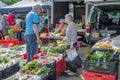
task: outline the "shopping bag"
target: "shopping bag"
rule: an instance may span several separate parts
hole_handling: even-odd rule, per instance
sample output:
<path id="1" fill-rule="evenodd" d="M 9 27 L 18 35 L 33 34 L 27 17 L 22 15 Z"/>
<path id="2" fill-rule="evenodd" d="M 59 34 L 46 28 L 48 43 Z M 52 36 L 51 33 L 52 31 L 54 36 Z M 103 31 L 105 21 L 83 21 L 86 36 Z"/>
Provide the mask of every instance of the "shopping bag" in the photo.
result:
<path id="1" fill-rule="evenodd" d="M 67 56 L 65 60 L 68 61 L 73 61 L 75 58 L 75 56 L 76 58 L 78 54 L 75 48 L 73 49 L 67 49 L 66 52 Z"/>
<path id="2" fill-rule="evenodd" d="M 71 72 L 77 72 L 75 71 L 79 68 L 82 68 L 82 61 L 79 55 L 77 55 L 73 61 L 66 61 L 66 64 L 69 70 L 73 71 Z"/>

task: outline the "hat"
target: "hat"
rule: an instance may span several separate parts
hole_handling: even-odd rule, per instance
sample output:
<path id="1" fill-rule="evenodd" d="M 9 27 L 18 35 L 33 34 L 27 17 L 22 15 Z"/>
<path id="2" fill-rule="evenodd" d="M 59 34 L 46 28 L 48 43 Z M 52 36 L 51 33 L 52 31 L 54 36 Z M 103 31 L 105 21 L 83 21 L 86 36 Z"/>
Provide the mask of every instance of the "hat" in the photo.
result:
<path id="1" fill-rule="evenodd" d="M 9 9 L 8 12 L 15 12 L 11 9 Z"/>
<path id="2" fill-rule="evenodd" d="M 64 23 L 66 21 L 64 19 L 60 19 L 59 23 Z"/>

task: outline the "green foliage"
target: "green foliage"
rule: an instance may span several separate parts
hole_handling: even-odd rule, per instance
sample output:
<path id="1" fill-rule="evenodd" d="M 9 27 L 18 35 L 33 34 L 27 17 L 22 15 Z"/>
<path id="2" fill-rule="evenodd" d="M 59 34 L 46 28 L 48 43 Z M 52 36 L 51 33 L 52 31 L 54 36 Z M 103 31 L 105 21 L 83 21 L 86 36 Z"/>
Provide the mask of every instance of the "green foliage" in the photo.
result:
<path id="1" fill-rule="evenodd" d="M 92 50 L 90 45 L 88 45 L 88 46 L 84 48 L 84 53 L 85 51 L 86 56 L 88 56 Z"/>
<path id="2" fill-rule="evenodd" d="M 21 0 L 0 0 L 9 5 L 11 5 Z"/>
<path id="3" fill-rule="evenodd" d="M 77 3 L 80 3 L 81 1 L 82 0 L 77 0 Z"/>

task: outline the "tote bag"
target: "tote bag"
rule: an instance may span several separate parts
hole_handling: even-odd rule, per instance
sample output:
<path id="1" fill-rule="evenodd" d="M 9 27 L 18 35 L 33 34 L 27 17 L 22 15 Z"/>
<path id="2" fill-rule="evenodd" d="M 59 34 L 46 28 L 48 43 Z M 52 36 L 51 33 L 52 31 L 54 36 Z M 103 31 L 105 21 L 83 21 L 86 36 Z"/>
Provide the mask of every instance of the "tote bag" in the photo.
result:
<path id="1" fill-rule="evenodd" d="M 66 56 L 66 61 L 73 61 L 78 55 L 78 54 L 75 48 L 71 50 L 71 49 L 66 50 L 67 58 Z"/>

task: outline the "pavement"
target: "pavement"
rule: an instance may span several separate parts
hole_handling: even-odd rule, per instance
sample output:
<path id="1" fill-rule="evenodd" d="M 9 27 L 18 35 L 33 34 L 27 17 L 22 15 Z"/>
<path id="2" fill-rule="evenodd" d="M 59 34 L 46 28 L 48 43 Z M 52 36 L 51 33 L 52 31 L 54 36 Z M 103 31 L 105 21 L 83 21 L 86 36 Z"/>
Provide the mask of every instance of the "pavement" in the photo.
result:
<path id="1" fill-rule="evenodd" d="M 83 68 L 77 70 L 78 74 L 79 75 L 73 76 L 69 76 L 62 74 L 60 74 L 62 75 L 58 77 L 57 80 L 83 80 L 81 76 L 83 71 Z M 84 60 L 87 54 L 86 55 L 85 47 L 80 47 L 82 48 L 79 48 L 78 52 L 82 60 Z M 118 76 L 119 74 L 118 80 L 120 80 L 120 67 L 119 65 L 119 69 Z"/>

